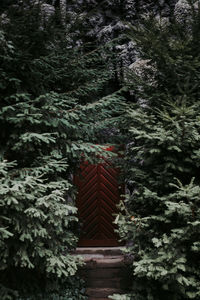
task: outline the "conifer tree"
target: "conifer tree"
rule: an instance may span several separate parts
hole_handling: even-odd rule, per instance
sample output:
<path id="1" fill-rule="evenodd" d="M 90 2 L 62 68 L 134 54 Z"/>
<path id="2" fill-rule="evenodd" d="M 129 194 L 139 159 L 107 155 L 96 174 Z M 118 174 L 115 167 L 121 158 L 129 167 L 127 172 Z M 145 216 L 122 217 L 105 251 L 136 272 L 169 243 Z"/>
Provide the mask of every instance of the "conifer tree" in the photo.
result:
<path id="1" fill-rule="evenodd" d="M 128 84 L 130 89 L 134 91 L 137 103 L 130 104 L 124 126 L 128 129 L 126 164 L 127 174 L 127 183 L 130 192 L 125 201 L 121 206 L 123 213 L 118 218 L 119 231 L 122 239 L 128 241 L 128 251 L 133 257 L 132 271 L 133 275 L 133 285 L 129 295 L 111 297 L 115 299 L 154 300 L 167 299 L 179 300 L 200 298 L 200 240 L 199 236 L 200 224 L 200 188 L 199 171 L 200 109 L 199 92 L 200 58 L 198 52 L 200 25 L 200 9 L 191 5 L 190 16 L 185 22 L 174 21 L 170 24 L 162 24 L 154 19 L 144 20 L 138 28 L 131 28 L 131 35 L 137 43 L 141 58 L 141 65 L 140 72 L 132 70 Z"/>
<path id="2" fill-rule="evenodd" d="M 107 84 L 112 77 L 106 63 L 107 56 L 104 48 L 88 52 L 88 45 L 77 48 L 73 48 L 66 40 L 66 30 L 55 16 L 47 19 L 41 19 L 41 5 L 24 1 L 20 6 L 12 6 L 7 10 L 1 23 L 0 34 L 0 71 L 1 75 L 0 84 L 1 93 L 0 106 L 0 157 L 0 262 L 0 296 L 1 300 L 12 299 L 53 299 L 84 299 L 78 280 L 74 277 L 78 267 L 81 263 L 79 258 L 73 256 L 69 253 L 76 245 L 77 238 L 75 234 L 75 229 L 77 221 L 75 202 L 75 192 L 72 176 L 83 157 L 90 160 L 103 150 L 102 146 L 96 145 L 105 140 L 103 133 L 105 128 L 116 126 L 121 112 L 120 99 L 117 92 L 106 95 Z"/>

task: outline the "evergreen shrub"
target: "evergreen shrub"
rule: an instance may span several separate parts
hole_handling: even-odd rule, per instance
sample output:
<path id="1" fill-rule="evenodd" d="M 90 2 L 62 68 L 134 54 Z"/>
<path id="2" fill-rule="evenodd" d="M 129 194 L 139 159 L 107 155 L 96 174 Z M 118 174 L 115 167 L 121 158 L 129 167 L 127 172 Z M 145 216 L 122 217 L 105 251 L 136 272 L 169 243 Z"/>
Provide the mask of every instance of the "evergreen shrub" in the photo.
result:
<path id="1" fill-rule="evenodd" d="M 129 193 L 126 197 L 125 204 L 121 203 L 122 213 L 115 219 L 119 226 L 119 232 L 122 240 L 127 241 L 127 251 L 133 258 L 132 270 L 133 276 L 133 282 L 130 293 L 122 296 L 117 295 L 110 298 L 115 299 L 154 300 L 164 299 L 169 300 L 200 299 L 200 240 L 199 236 L 200 228 L 200 179 L 199 175 L 200 167 L 200 153 L 199 149 L 200 137 L 200 80 L 200 57 L 198 51 L 200 40 L 200 10 L 191 6 L 192 17 L 185 22 L 181 22 L 174 20 L 167 24 L 160 23 L 154 18 L 144 19 L 138 27 L 132 27 L 129 35 L 137 44 L 141 59 L 145 61 L 146 65 L 140 74 L 130 71 L 128 86 L 134 92 L 137 103 L 130 103 L 127 112 L 123 127 L 128 129 L 127 140 L 127 151 L 125 168 Z"/>
<path id="2" fill-rule="evenodd" d="M 0 209 L 0 300 L 14 299 L 21 300 L 56 300 L 85 299 L 81 281 L 77 278 L 76 271 L 82 263 L 79 257 L 75 257 L 71 253 L 77 242 L 76 230 L 78 222 L 75 204 L 75 190 L 72 176 L 84 156 L 89 161 L 103 151 L 103 147 L 97 145 L 105 128 L 116 125 L 121 112 L 120 103 L 121 99 L 116 92 L 108 95 L 105 91 L 108 82 L 112 77 L 106 65 L 105 49 L 94 50 L 89 53 L 86 46 L 75 48 L 67 42 L 66 36 L 74 33 L 66 30 L 55 15 L 42 23 L 40 3 L 36 4 L 25 1 L 19 5 L 9 6 L 2 21 L 0 31 L 0 88 L 1 92 L 0 101 Z"/>

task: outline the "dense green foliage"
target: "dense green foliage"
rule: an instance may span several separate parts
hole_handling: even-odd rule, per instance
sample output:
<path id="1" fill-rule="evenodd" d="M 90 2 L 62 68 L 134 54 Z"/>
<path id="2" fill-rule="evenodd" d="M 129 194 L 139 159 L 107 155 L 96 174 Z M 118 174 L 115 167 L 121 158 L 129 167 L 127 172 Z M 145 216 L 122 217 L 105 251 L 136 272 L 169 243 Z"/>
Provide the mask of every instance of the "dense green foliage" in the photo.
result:
<path id="1" fill-rule="evenodd" d="M 187 22 L 179 23 L 175 20 L 170 24 L 162 24 L 152 19 L 144 21 L 138 28 L 132 28 L 131 35 L 136 42 L 142 59 L 146 60 L 139 72 L 131 72 L 128 85 L 135 93 L 138 104 L 130 104 L 124 126 L 128 129 L 128 143 L 126 159 L 127 181 L 130 193 L 126 198 L 125 205 L 121 204 L 122 212 L 118 219 L 119 231 L 122 239 L 128 241 L 128 253 L 133 256 L 133 285 L 129 295 L 112 297 L 115 299 L 154 300 L 166 299 L 167 300 L 200 299 L 200 273 L 199 269 L 200 259 L 200 181 L 199 177 L 200 165 L 200 153 L 199 149 L 200 135 L 200 101 L 199 97 L 200 87 L 199 79 L 200 73 L 200 57 L 198 51 L 200 27 L 200 15 L 199 10 L 192 10 L 192 17 Z"/>
<path id="2" fill-rule="evenodd" d="M 129 36 L 134 40 L 141 62 L 133 65 L 125 73 L 126 89 L 133 92 L 137 103 L 128 103 L 123 122 L 121 116 L 123 112 L 122 99 L 113 82 L 113 60 L 112 53 L 108 53 L 110 45 L 96 49 L 96 45 L 82 42 L 87 41 L 87 34 L 79 41 L 75 40 L 83 33 L 80 20 L 67 27 L 59 12 L 49 14 L 39 5 L 27 0 L 15 5 L 3 3 L 0 27 L 0 192 L 0 296 L 1 300 L 21 300 L 54 300 L 85 299 L 82 283 L 76 276 L 76 272 L 82 261 L 71 254 L 77 242 L 78 223 L 73 175 L 82 160 L 94 161 L 102 156 L 103 147 L 98 144 L 121 142 L 125 132 L 127 146 L 123 166 L 129 192 L 126 197 L 125 204 L 121 203 L 122 213 L 116 218 L 121 239 L 127 242 L 127 251 L 133 258 L 132 270 L 133 274 L 133 284 L 128 295 L 114 296 L 113 299 L 155 300 L 165 299 L 182 300 L 200 298 L 200 241 L 199 237 L 200 223 L 200 183 L 199 179 L 200 163 L 199 143 L 200 139 L 200 57 L 198 51 L 200 44 L 200 11 L 192 6 L 188 18 L 182 22 L 174 20 L 170 23 L 156 20 L 152 18 L 143 20 L 139 26 L 130 28 Z"/>
<path id="3" fill-rule="evenodd" d="M 121 113 L 120 98 L 116 92 L 108 95 L 105 91 L 112 75 L 106 65 L 107 56 L 104 48 L 88 52 L 88 45 L 77 48 L 67 42 L 66 35 L 72 34 L 64 29 L 56 15 L 42 20 L 40 5 L 28 4 L 29 0 L 26 4 L 19 6 L 11 6 L 7 11 L 1 23 L 0 34 L 0 93 L 0 137 L 1 141 L 0 150 L 0 205 L 1 209 L 0 218 L 0 296 L 1 300 L 18 299 L 61 299 L 84 299 L 79 282 L 75 274 L 80 263 L 80 259 L 71 255 L 70 251 L 75 247 L 77 239 L 75 235 L 77 224 L 76 209 L 74 201 L 75 192 L 72 175 L 83 157 L 89 160 L 104 149 L 96 143 L 105 142 L 104 129 L 108 126 L 115 126 Z"/>

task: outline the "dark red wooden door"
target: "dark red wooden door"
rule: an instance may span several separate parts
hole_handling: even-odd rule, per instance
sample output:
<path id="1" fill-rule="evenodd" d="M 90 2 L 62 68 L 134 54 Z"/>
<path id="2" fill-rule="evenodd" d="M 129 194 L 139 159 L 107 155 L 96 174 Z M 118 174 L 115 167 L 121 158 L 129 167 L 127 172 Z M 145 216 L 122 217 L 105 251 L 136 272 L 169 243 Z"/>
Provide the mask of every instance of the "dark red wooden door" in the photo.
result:
<path id="1" fill-rule="evenodd" d="M 80 221 L 82 223 L 81 232 L 81 236 L 79 242 L 79 246 L 118 246 L 117 236 L 114 231 L 115 227 L 113 223 L 115 217 L 112 215 L 117 213 L 117 209 L 116 205 L 119 203 L 120 197 L 120 187 L 118 183 L 118 179 L 119 171 L 111 166 L 108 162 L 97 164 L 98 165 L 93 165 L 86 163 L 82 164 L 80 175 L 76 177 L 76 182 L 78 189 L 77 203 Z"/>

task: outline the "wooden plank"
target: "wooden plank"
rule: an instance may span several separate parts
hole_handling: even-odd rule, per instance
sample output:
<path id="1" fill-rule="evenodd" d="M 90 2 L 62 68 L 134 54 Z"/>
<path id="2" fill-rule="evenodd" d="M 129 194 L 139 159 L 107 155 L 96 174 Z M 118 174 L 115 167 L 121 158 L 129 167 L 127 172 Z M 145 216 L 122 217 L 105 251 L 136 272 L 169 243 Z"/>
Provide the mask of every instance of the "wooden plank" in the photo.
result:
<path id="1" fill-rule="evenodd" d="M 81 165 L 79 175 L 75 177 L 75 182 L 78 187 L 77 205 L 81 224 L 82 222 L 82 235 L 79 241 L 79 246 L 118 246 L 117 236 L 113 229 L 115 229 L 113 213 L 117 214 L 117 209 L 116 204 L 118 204 L 120 200 L 120 196 L 118 180 L 119 170 L 112 167 L 110 162 L 106 162 L 96 165 L 91 165 L 86 162 Z"/>

